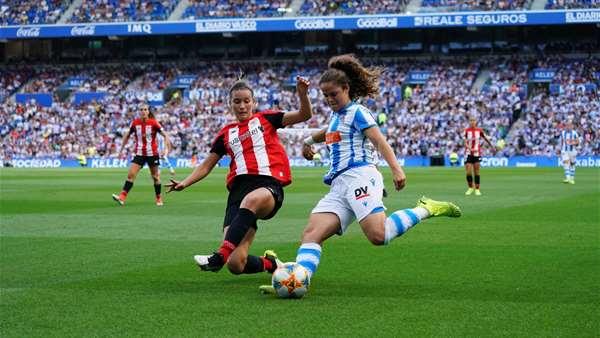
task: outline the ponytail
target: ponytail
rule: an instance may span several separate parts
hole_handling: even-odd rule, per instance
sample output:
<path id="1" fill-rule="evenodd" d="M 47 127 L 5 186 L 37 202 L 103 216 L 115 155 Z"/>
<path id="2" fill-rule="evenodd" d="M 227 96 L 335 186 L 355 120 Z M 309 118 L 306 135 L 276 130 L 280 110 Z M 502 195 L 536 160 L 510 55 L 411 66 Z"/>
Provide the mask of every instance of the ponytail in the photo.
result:
<path id="1" fill-rule="evenodd" d="M 348 85 L 350 99 L 354 100 L 361 97 L 374 96 L 379 95 L 379 80 L 382 70 L 378 67 L 364 67 L 354 55 L 350 54 L 335 56 L 330 59 L 328 63 L 328 70 L 322 75 L 319 83 L 333 82 L 340 86 Z"/>

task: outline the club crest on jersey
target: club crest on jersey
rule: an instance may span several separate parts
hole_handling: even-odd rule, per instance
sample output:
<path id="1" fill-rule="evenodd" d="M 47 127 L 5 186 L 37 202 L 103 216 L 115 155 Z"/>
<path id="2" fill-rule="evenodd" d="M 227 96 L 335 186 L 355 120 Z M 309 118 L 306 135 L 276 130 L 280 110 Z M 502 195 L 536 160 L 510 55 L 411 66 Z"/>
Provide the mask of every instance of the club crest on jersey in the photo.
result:
<path id="1" fill-rule="evenodd" d="M 357 200 L 370 196 L 368 192 L 368 186 L 363 186 L 365 187 L 360 187 L 354 190 L 355 198 Z"/>
<path id="2" fill-rule="evenodd" d="M 330 144 L 337 143 L 341 141 L 341 134 L 339 131 L 336 131 L 327 133 L 326 132 L 325 139 L 326 144 Z"/>

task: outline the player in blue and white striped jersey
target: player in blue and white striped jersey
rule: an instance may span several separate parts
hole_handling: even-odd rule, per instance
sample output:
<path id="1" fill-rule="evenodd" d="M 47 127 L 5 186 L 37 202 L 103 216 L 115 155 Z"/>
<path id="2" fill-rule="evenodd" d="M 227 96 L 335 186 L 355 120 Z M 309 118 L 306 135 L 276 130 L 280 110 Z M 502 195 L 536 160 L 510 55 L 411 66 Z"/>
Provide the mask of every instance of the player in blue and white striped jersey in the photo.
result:
<path id="1" fill-rule="evenodd" d="M 162 157 L 163 161 L 161 162 L 164 163 L 168 168 L 171 176 L 175 175 L 175 171 L 168 157 L 168 154 L 164 153 L 164 155 Z M 163 150 L 165 149 L 165 145 L 164 138 L 160 135 L 159 134 L 157 138 L 159 153 L 163 154 Z"/>
<path id="2" fill-rule="evenodd" d="M 331 167 L 324 178 L 324 182 L 331 186 L 330 192 L 323 197 L 312 211 L 302 237 L 302 243 L 297 252 L 296 262 L 306 268 L 311 279 L 319 264 L 322 253 L 322 243 L 335 234 L 342 235 L 353 221 L 357 220 L 363 232 L 373 245 L 386 245 L 395 238 L 402 235 L 422 220 L 435 216 L 460 217 L 460 209 L 452 203 L 435 201 L 424 197 L 419 200 L 416 207 L 395 211 L 387 218 L 382 198 L 383 190 L 383 177 L 375 166 L 374 149 L 378 151 L 390 167 L 395 188 L 400 191 L 405 185 L 405 175 L 392 149 L 385 139 L 368 109 L 355 101 L 361 97 L 374 96 L 379 92 L 379 70 L 366 68 L 353 55 L 342 55 L 331 58 L 328 64 L 329 68 L 322 76 L 319 84 L 324 97 L 332 111 L 328 128 L 315 133 L 304 141 L 303 155 L 310 158 L 313 153 L 311 145 L 318 142 L 325 142 L 330 153 Z M 264 293 L 269 286 L 264 286 L 260 288 Z"/>
<path id="3" fill-rule="evenodd" d="M 573 127 L 573 121 L 568 121 L 564 130 L 563 129 L 560 136 L 561 154 L 561 159 L 563 166 L 565 175 L 565 179 L 562 181 L 565 183 L 575 184 L 575 170 L 577 151 L 577 147 L 580 142 L 580 137 L 577 131 Z"/>

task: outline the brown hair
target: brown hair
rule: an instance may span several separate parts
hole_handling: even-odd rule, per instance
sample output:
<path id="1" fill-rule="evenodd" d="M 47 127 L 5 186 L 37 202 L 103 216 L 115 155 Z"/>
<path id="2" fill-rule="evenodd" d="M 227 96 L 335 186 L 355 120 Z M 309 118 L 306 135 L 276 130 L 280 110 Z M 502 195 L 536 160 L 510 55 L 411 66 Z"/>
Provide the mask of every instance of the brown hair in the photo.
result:
<path id="1" fill-rule="evenodd" d="M 343 55 L 335 56 L 330 59 L 328 63 L 328 69 L 321 77 L 319 84 L 327 82 L 333 82 L 340 86 L 347 85 L 349 88 L 349 95 L 352 100 L 359 98 L 359 97 L 374 96 L 379 93 L 379 76 L 381 75 L 382 69 L 378 67 L 364 67 L 361 63 L 353 54 L 345 54 Z"/>
<path id="2" fill-rule="evenodd" d="M 231 96 L 234 91 L 241 90 L 249 90 L 251 93 L 252 98 L 254 98 L 254 93 L 252 87 L 243 78 L 239 78 L 231 87 L 229 91 L 229 96 L 231 101 Z"/>

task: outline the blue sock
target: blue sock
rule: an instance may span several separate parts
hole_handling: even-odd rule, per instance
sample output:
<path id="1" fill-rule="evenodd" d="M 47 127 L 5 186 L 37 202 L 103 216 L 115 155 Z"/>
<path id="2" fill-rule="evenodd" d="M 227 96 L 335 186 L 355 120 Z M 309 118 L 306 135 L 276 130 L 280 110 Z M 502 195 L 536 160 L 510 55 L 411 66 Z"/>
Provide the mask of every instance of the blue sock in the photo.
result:
<path id="1" fill-rule="evenodd" d="M 429 212 L 422 207 L 417 207 L 412 209 L 405 209 L 394 212 L 386 219 L 384 227 L 385 227 L 385 244 L 389 244 L 390 241 L 397 237 L 401 236 L 411 228 L 417 224 L 423 219 L 429 216 Z"/>
<path id="2" fill-rule="evenodd" d="M 297 252 L 296 263 L 304 267 L 309 271 L 309 280 L 316 271 L 320 261 L 321 253 L 321 246 L 316 243 L 303 243 L 299 248 Z"/>

